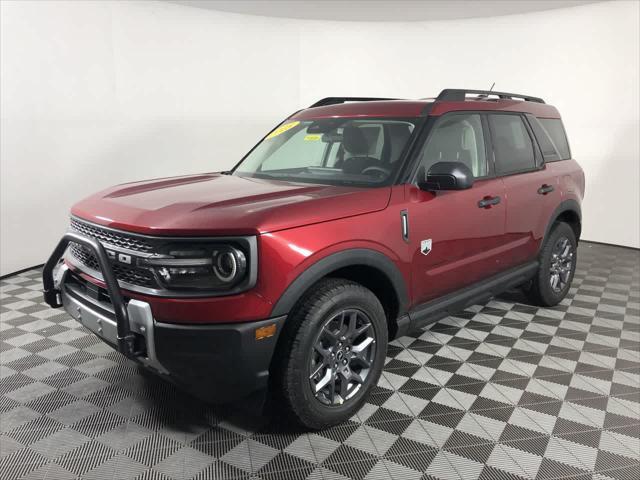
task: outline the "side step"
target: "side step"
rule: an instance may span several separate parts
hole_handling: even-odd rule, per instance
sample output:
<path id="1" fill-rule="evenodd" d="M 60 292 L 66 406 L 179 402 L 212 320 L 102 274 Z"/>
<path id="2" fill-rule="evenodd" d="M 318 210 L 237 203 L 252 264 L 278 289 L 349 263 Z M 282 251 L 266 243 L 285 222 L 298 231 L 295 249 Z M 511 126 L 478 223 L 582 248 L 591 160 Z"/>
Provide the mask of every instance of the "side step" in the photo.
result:
<path id="1" fill-rule="evenodd" d="M 509 289 L 522 284 L 531 279 L 537 271 L 539 264 L 537 260 L 497 275 L 465 288 L 419 306 L 409 312 L 410 322 L 410 329 L 422 327 L 475 304 L 483 302 Z"/>

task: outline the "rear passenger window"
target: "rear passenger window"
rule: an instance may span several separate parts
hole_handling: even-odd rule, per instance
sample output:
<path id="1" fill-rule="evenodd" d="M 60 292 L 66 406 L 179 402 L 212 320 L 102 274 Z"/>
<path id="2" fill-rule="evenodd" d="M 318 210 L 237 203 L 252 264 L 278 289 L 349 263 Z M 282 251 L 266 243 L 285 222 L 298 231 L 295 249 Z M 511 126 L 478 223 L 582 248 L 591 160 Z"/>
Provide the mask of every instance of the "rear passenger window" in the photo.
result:
<path id="1" fill-rule="evenodd" d="M 536 166 L 534 149 L 532 141 L 527 129 L 521 116 L 517 115 L 501 114 L 489 115 L 489 122 L 492 134 L 495 157 L 496 168 L 497 174 L 507 174 L 534 169 Z"/>
<path id="2" fill-rule="evenodd" d="M 570 150 L 564 128 L 561 119 L 549 119 L 541 118 L 539 120 L 553 142 L 559 154 L 561 159 L 570 159 L 571 157 Z"/>

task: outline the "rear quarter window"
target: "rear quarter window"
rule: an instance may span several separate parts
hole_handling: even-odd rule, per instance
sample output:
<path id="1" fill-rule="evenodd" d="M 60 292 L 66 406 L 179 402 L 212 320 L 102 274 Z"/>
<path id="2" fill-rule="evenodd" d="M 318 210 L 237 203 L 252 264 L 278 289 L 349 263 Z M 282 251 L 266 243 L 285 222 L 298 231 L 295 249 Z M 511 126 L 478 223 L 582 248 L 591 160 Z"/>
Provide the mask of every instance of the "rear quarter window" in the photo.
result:
<path id="1" fill-rule="evenodd" d="M 558 153 L 560 161 L 561 160 L 571 159 L 571 154 L 565 130 L 562 122 L 560 119 L 538 118 L 539 122 L 546 132 L 553 143 Z M 545 160 L 549 161 L 553 161 L 553 159 L 547 159 L 545 154 Z M 556 161 L 559 158 L 555 158 Z"/>

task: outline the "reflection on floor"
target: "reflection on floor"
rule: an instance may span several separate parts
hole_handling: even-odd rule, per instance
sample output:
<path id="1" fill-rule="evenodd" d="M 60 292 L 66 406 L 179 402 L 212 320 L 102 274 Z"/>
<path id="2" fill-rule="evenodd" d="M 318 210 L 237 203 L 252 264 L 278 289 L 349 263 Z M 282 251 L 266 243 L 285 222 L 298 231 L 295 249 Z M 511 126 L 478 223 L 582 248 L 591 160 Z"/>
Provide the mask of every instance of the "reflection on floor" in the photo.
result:
<path id="1" fill-rule="evenodd" d="M 474 307 L 396 341 L 389 348 L 385 371 L 368 404 L 348 423 L 325 431 L 309 433 L 291 431 L 268 418 L 229 407 L 210 407 L 145 373 L 100 342 L 63 312 L 46 308 L 41 299 L 40 271 L 34 270 L 1 281 L 0 479 L 63 479 L 71 478 L 138 479 L 191 479 L 236 478 L 293 479 L 559 478 L 640 479 L 640 251 L 585 243 L 580 246 L 578 271 L 569 297 L 556 309 L 540 309 L 517 302 L 520 298 L 508 295 Z"/>

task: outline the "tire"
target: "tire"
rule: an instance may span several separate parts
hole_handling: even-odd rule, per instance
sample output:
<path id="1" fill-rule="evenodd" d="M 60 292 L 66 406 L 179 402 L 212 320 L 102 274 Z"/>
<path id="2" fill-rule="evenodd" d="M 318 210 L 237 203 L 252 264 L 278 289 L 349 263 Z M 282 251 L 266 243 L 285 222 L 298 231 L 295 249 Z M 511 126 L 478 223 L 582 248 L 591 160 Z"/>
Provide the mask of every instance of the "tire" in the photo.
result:
<path id="1" fill-rule="evenodd" d="M 568 224 L 560 222 L 553 227 L 539 255 L 539 268 L 525 292 L 529 300 L 536 305 L 550 307 L 557 305 L 564 299 L 568 292 L 575 273 L 577 258 L 577 242 L 574 231 Z M 558 282 L 554 287 L 552 275 L 557 275 Z M 568 247 L 567 253 L 563 253 L 566 247 Z M 559 251 L 566 256 L 558 255 Z M 559 263 L 558 257 L 562 257 Z"/>
<path id="2" fill-rule="evenodd" d="M 344 422 L 353 416 L 363 405 L 370 391 L 377 383 L 383 368 L 388 340 L 386 316 L 381 303 L 371 291 L 359 284 L 347 279 L 322 279 L 312 290 L 304 296 L 289 316 L 279 344 L 274 370 L 275 395 L 280 399 L 286 414 L 298 424 L 309 429 L 321 429 Z M 331 378 L 325 385 L 328 371 Z M 366 348 L 357 352 L 366 343 Z M 357 376 L 362 382 L 353 380 Z"/>

